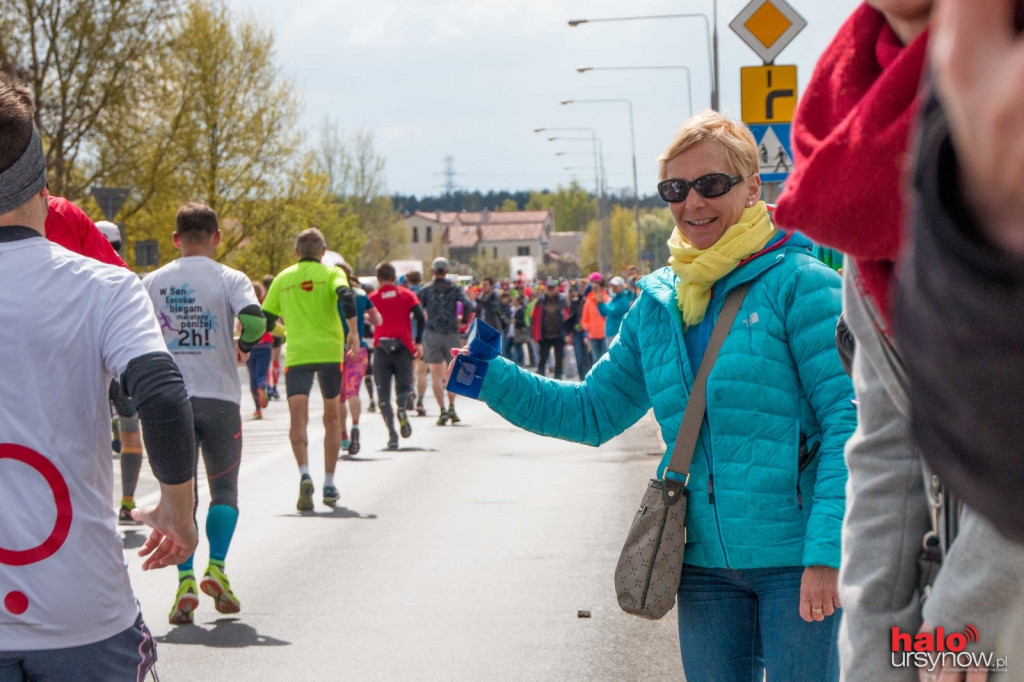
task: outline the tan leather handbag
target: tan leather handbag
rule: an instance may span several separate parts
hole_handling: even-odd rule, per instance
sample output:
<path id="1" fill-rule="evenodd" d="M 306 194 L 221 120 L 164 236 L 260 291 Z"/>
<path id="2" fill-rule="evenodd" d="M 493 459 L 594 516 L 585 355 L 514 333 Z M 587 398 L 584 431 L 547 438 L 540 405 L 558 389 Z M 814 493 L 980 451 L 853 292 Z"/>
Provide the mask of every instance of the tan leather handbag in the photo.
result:
<path id="1" fill-rule="evenodd" d="M 628 613 L 653 620 L 662 618 L 674 606 L 681 577 L 685 544 L 689 470 L 706 408 L 706 385 L 708 376 L 750 285 L 746 283 L 731 290 L 716 323 L 693 385 L 666 474 L 671 471 L 686 481 L 651 479 L 637 511 L 615 570 L 615 584 L 619 606 Z"/>

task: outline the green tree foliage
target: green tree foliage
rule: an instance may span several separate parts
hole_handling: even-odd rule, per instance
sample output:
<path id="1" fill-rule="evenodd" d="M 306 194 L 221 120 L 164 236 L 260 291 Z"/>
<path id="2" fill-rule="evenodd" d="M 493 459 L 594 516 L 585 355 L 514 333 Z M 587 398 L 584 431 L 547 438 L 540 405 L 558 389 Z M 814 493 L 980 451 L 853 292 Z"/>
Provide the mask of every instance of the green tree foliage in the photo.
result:
<path id="1" fill-rule="evenodd" d="M 548 195 L 552 193 L 548 188 L 538 192 L 499 190 L 491 190 L 485 193 L 478 190 L 469 191 L 458 190 L 449 195 L 445 194 L 420 197 L 396 193 L 392 196 L 397 210 L 404 213 L 419 211 L 431 212 L 436 211 L 456 212 L 480 209 L 471 207 L 482 207 L 499 211 L 507 199 L 514 199 L 519 207 L 525 208 L 529 202 L 532 194 Z M 667 205 L 656 195 L 640 197 L 639 208 L 663 208 Z M 625 200 L 614 197 L 608 198 L 613 205 L 623 203 L 628 206 L 632 206 L 632 193 Z"/>
<path id="2" fill-rule="evenodd" d="M 105 141 L 101 133 L 115 124 L 120 111 L 144 106 L 153 71 L 166 58 L 167 28 L 177 6 L 176 0 L 20 0 L 0 3 L 0 69 L 26 83 L 33 92 L 38 108 L 36 119 L 47 151 L 48 182 L 52 193 L 80 201 L 88 187 L 110 174 L 109 156 L 101 154 Z"/>
<path id="3" fill-rule="evenodd" d="M 482 207 L 494 210 L 505 210 L 501 208 L 508 199 L 513 199 L 518 207 L 524 207 L 529 201 L 531 192 L 523 190 L 519 191 L 493 190 L 483 193 L 478 190 L 470 191 L 458 190 L 450 194 L 444 194 L 437 196 L 427 196 L 420 198 L 413 195 L 394 194 L 393 198 L 397 211 L 411 213 L 417 211 L 431 212 L 436 211 L 456 212 L 480 209 L 471 207 Z"/>
<path id="4" fill-rule="evenodd" d="M 408 236 L 400 215 L 395 211 L 390 197 L 382 195 L 376 197 L 366 204 L 353 206 L 353 210 L 358 219 L 358 225 L 365 240 L 357 258 L 353 261 L 358 274 L 372 274 L 376 265 L 381 261 L 399 259 L 408 257 Z"/>
<path id="5" fill-rule="evenodd" d="M 519 210 L 519 205 L 517 201 L 510 197 L 505 199 L 501 205 L 497 210 L 501 212 L 514 212 Z"/>
<path id="6" fill-rule="evenodd" d="M 273 62 L 273 34 L 250 19 L 235 20 L 225 5 L 193 0 L 176 20 L 170 44 L 172 58 L 159 65 L 159 79 L 170 96 L 163 106 L 154 106 L 121 133 L 110 135 L 111 154 L 131 164 L 115 176 L 116 183 L 134 186 L 135 192 L 122 214 L 135 238 L 157 238 L 169 246 L 161 251 L 162 260 L 173 256 L 168 236 L 177 206 L 190 199 L 211 206 L 234 229 L 225 233 L 219 254 L 222 259 L 249 241 L 256 232 L 268 228 L 270 222 L 283 219 L 285 210 L 269 215 L 265 205 L 289 197 L 291 176 L 303 173 L 302 160 L 295 152 L 301 140 L 295 127 L 299 103 L 290 83 L 281 79 Z M 121 120 L 132 121 L 131 112 L 124 111 Z"/>
<path id="7" fill-rule="evenodd" d="M 575 180 L 566 188 L 559 186 L 555 192 L 532 192 L 525 210 L 541 210 L 554 209 L 555 231 L 582 231 L 596 216 L 596 202 Z"/>
<path id="8" fill-rule="evenodd" d="M 618 205 L 614 205 L 610 217 L 610 243 L 612 248 L 610 266 L 612 272 L 617 275 L 620 270 L 637 263 L 638 259 L 638 241 L 633 212 L 628 208 Z M 585 269 L 597 269 L 598 226 L 596 222 L 592 222 L 587 229 L 580 247 L 580 264 Z"/>
<path id="9" fill-rule="evenodd" d="M 231 265 L 255 276 L 268 273 L 275 274 L 296 261 L 294 238 L 304 229 L 315 227 L 323 232 L 329 248 L 338 252 L 350 263 L 357 261 L 365 238 L 358 226 L 358 217 L 330 195 L 328 178 L 321 170 L 312 155 L 305 157 L 305 169 L 295 175 L 286 193 L 258 203 L 253 210 L 253 218 L 263 228 L 252 231 L 241 248 L 236 249 L 229 259 Z M 224 226 L 229 232 L 237 227 L 234 223 Z"/>
<path id="10" fill-rule="evenodd" d="M 591 221 L 587 227 L 579 248 L 579 260 L 581 268 L 585 271 L 590 272 L 598 270 L 598 244 L 597 240 L 598 236 L 598 226 L 596 221 Z"/>
<path id="11" fill-rule="evenodd" d="M 617 273 L 621 270 L 637 264 L 639 252 L 639 240 L 634 212 L 630 209 L 620 205 L 614 205 L 610 216 L 611 226 L 611 236 L 612 252 L 611 265 L 613 272 Z"/>
<path id="12" fill-rule="evenodd" d="M 294 259 L 292 238 L 304 227 L 315 226 L 324 231 L 332 247 L 354 262 L 401 256 L 403 232 L 395 228 L 398 216 L 384 192 L 384 159 L 374 152 L 372 132 L 361 131 L 346 143 L 338 165 L 321 165 L 325 159 L 301 154 L 302 138 L 296 126 L 300 103 L 290 83 L 281 78 L 274 64 L 274 35 L 251 19 L 235 19 L 224 0 L 22 0 L 0 4 L 0 66 L 32 87 L 39 105 L 38 121 L 47 147 L 51 191 L 80 202 L 95 217 L 101 217 L 85 190 L 93 184 L 134 188 L 117 218 L 126 223 L 128 260 L 136 240 L 159 239 L 162 262 L 178 255 L 170 240 L 177 208 L 186 201 L 204 202 L 218 211 L 224 231 L 219 257 L 256 275 L 278 271 Z"/>
<path id="13" fill-rule="evenodd" d="M 663 208 L 641 215 L 640 226 L 642 245 L 641 249 L 644 254 L 649 254 L 650 258 L 651 270 L 666 266 L 669 255 L 667 243 L 675 227 L 674 221 L 668 208 Z"/>

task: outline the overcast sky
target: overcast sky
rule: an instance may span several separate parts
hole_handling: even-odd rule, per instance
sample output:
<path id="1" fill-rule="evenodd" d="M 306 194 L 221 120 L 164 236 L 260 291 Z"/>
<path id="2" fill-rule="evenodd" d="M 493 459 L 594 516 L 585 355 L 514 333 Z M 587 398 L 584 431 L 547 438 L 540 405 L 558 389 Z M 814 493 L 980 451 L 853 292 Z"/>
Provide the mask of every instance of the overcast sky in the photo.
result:
<path id="1" fill-rule="evenodd" d="M 709 106 L 709 71 L 706 32 L 700 17 L 566 26 L 569 19 L 712 12 L 712 0 L 639 0 L 629 3 L 606 0 L 262 0 L 228 0 L 234 11 L 274 30 L 277 62 L 284 76 L 292 79 L 303 100 L 302 122 L 312 143 L 325 116 L 336 120 L 347 133 L 363 127 L 375 131 L 377 150 L 386 158 L 388 191 L 421 196 L 443 192 L 445 156 L 453 156 L 456 186 L 468 190 L 553 188 L 576 177 L 588 190 L 594 187 L 593 161 L 588 141 L 547 141 L 547 134 L 534 134 L 535 127 L 592 127 L 602 140 L 609 187 L 633 188 L 628 108 L 621 104 L 558 104 L 561 99 L 627 98 L 633 102 L 640 195 L 653 193 L 657 177 L 656 158 L 689 113 L 685 70 L 576 73 L 578 66 L 685 65 L 690 69 L 694 110 Z M 797 64 L 801 93 L 817 58 L 844 19 L 860 4 L 855 0 L 789 0 L 809 24 L 775 60 L 775 64 Z M 721 110 L 740 119 L 739 68 L 763 63 L 728 26 L 748 0 L 718 0 Z M 588 133 L 563 132 L 550 135 L 580 136 Z"/>

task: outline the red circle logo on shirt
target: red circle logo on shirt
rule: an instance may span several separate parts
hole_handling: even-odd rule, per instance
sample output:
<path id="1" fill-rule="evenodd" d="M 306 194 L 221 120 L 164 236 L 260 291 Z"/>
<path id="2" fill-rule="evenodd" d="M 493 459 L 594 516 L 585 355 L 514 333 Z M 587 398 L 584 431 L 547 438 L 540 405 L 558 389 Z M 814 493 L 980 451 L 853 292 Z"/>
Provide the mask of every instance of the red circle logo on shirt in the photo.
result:
<path id="1" fill-rule="evenodd" d="M 61 473 L 51 461 L 39 453 L 24 446 L 3 442 L 0 446 L 0 459 L 11 459 L 24 463 L 37 471 L 48 484 L 52 492 L 57 513 L 53 529 L 45 540 L 35 547 L 23 550 L 13 550 L 0 547 L 0 564 L 19 566 L 35 563 L 49 558 L 62 546 L 68 536 L 72 521 L 73 513 L 69 490 Z"/>

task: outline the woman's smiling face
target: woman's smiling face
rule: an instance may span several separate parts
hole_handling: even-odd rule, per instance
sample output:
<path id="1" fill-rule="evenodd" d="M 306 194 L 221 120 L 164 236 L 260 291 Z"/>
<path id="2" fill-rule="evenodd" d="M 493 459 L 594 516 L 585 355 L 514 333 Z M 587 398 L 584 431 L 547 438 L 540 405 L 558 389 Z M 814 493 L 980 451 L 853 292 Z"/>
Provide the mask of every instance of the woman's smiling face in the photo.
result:
<path id="1" fill-rule="evenodd" d="M 711 198 L 702 197 L 692 186 L 684 201 L 669 204 L 673 217 L 686 242 L 698 249 L 704 250 L 714 245 L 729 228 L 738 222 L 742 213 L 746 207 L 759 199 L 760 191 L 760 176 L 754 175 L 733 187 L 723 195 Z M 730 163 L 725 146 L 715 140 L 705 140 L 687 149 L 668 161 L 665 166 L 665 177 L 692 181 L 711 173 L 738 174 Z"/>

